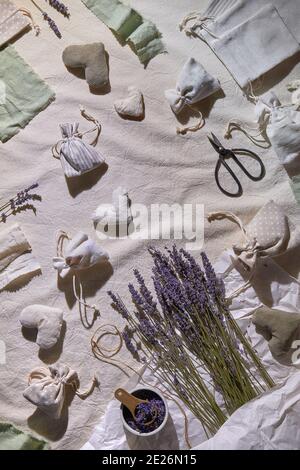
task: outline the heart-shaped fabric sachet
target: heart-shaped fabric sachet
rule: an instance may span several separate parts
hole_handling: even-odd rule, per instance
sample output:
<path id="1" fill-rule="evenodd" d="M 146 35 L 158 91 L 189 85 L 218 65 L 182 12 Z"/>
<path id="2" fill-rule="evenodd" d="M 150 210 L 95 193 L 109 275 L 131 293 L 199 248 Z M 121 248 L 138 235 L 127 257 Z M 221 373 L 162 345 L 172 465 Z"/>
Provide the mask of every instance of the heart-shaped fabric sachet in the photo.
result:
<path id="1" fill-rule="evenodd" d="M 36 343 L 43 349 L 47 350 L 55 346 L 60 336 L 63 323 L 63 312 L 61 309 L 40 305 L 32 305 L 23 309 L 20 316 L 20 322 L 23 327 L 32 329 L 36 328 L 38 332 L 36 339 Z"/>
<path id="2" fill-rule="evenodd" d="M 144 102 L 142 93 L 136 87 L 130 86 L 128 89 L 128 96 L 122 99 L 115 101 L 114 106 L 116 111 L 121 117 L 129 119 L 142 120 L 144 117 Z"/>
<path id="3" fill-rule="evenodd" d="M 287 312 L 279 310 L 271 309 L 265 306 L 263 306 L 256 310 L 253 316 L 252 321 L 256 328 L 257 333 L 261 334 L 268 342 L 270 351 L 275 359 L 282 363 L 287 364 L 292 362 L 292 355 L 296 349 L 293 345 L 293 342 L 300 339 L 300 313 L 291 312 Z"/>
<path id="4" fill-rule="evenodd" d="M 85 70 L 85 77 L 88 84 L 91 88 L 101 88 L 105 86 L 109 83 L 109 73 L 105 48 L 103 44 L 100 41 L 99 43 L 95 43 L 83 45 L 69 45 L 63 52 L 63 61 L 66 67 L 71 68 L 81 68 Z"/>

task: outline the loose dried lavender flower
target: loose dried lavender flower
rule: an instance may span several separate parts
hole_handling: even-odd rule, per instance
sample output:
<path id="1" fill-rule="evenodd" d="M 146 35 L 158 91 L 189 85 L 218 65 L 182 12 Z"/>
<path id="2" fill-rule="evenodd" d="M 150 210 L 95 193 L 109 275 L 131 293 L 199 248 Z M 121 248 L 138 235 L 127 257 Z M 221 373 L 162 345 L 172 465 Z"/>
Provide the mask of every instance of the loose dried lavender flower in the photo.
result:
<path id="1" fill-rule="evenodd" d="M 136 409 L 135 420 L 129 420 L 128 423 L 133 429 L 142 433 L 148 433 L 153 431 L 157 429 L 162 423 L 165 417 L 166 410 L 163 401 L 159 399 L 152 399 L 145 403 L 139 404 Z M 151 422 L 154 418 L 154 420 L 151 424 Z"/>
<path id="2" fill-rule="evenodd" d="M 45 0 L 49 2 L 50 6 L 51 6 L 57 10 L 59 12 L 65 16 L 68 17 L 70 16 L 70 14 L 67 6 L 63 3 L 58 0 Z"/>

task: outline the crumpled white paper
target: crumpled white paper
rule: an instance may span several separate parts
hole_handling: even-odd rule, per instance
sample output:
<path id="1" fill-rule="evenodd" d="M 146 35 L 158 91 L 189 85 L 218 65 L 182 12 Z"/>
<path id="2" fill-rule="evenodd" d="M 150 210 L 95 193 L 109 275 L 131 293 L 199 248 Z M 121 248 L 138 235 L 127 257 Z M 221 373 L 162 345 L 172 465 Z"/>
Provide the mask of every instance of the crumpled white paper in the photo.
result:
<path id="1" fill-rule="evenodd" d="M 271 376 L 278 385 L 271 391 L 267 392 L 243 406 L 232 415 L 213 438 L 207 440 L 201 424 L 183 404 L 188 420 L 188 430 L 189 440 L 194 449 L 300 449 L 300 373 L 296 367 L 283 366 L 275 361 L 270 354 L 267 343 L 255 330 L 251 322 L 251 316 L 254 310 L 262 304 L 288 311 L 300 311 L 299 282 L 282 269 L 274 260 L 268 259 L 258 265 L 253 285 L 235 299 L 231 306 L 231 312 L 249 338 Z M 82 450 L 96 450 L 153 449 L 158 450 L 187 449 L 184 431 L 184 419 L 182 413 L 174 402 L 168 400 L 170 418 L 165 429 L 154 437 L 138 437 L 125 434 L 120 417 L 120 406 L 118 400 L 111 400 L 105 414 L 97 426 L 88 442 L 83 446 Z M 234 268 L 225 279 L 227 295 L 244 284 L 245 280 L 240 272 Z M 216 273 L 223 274 L 231 263 L 232 250 L 224 252 L 215 265 Z M 141 373 L 147 384 L 154 386 L 158 384 L 150 371 L 145 368 Z M 125 388 L 133 389 L 139 381 L 139 376 L 130 379 Z"/>

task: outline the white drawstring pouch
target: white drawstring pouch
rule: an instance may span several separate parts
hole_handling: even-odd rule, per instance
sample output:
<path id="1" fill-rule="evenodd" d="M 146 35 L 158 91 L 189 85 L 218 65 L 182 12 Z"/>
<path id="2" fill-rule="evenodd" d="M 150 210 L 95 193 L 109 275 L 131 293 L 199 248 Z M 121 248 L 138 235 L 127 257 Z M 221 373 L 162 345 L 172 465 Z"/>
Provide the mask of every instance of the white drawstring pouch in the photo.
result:
<path id="1" fill-rule="evenodd" d="M 91 239 L 84 232 L 78 232 L 73 238 L 68 241 L 64 254 L 60 251 L 59 256 L 53 258 L 53 265 L 63 279 L 65 277 L 71 272 L 77 272 L 84 269 L 87 269 L 101 262 L 106 261 L 109 259 L 108 253 Z"/>
<path id="2" fill-rule="evenodd" d="M 92 393 L 93 390 L 97 383 L 96 377 L 95 376 L 89 389 L 83 392 L 79 391 L 79 380 L 77 372 L 66 365 L 58 363 L 57 364 L 49 367 L 50 368 L 40 367 L 32 370 L 29 376 L 28 382 L 28 386 L 23 393 L 24 398 L 25 398 L 47 415 L 56 420 L 60 418 L 62 413 L 66 398 L 67 388 L 71 388 L 75 394 L 81 398 L 85 398 Z"/>
<path id="3" fill-rule="evenodd" d="M 285 168 L 290 178 L 300 174 L 300 119 L 299 102 L 289 105 L 281 105 L 280 101 L 273 91 L 271 91 L 259 97 L 249 96 L 255 103 L 255 121 L 258 127 L 251 127 L 243 123 L 239 120 L 232 120 L 229 122 L 224 137 L 230 138 L 233 130 L 242 130 L 254 144 L 259 145 L 264 142 L 264 133 L 267 136 L 280 162 Z M 259 136 L 262 140 L 258 140 Z"/>
<path id="4" fill-rule="evenodd" d="M 298 0 L 273 0 L 271 4 L 261 0 L 213 0 L 204 14 L 190 14 L 183 21 L 180 26 L 188 34 L 198 36 L 208 44 L 227 68 L 239 85 L 244 88 L 251 82 L 258 78 L 298 52 L 300 39 L 299 29 L 300 11 Z M 186 24 L 194 19 L 194 23 L 190 28 Z"/>
<path id="5" fill-rule="evenodd" d="M 200 63 L 193 58 L 190 58 L 185 64 L 178 78 L 175 89 L 170 89 L 165 91 L 165 96 L 175 114 L 179 114 L 186 105 L 190 106 L 210 96 L 221 88 L 219 81 L 208 73 Z"/>
<path id="6" fill-rule="evenodd" d="M 272 145 L 281 163 L 285 168 L 289 176 L 293 177 L 300 174 L 300 112 L 297 111 L 298 105 L 291 105 L 293 106 L 279 107 L 275 107 L 271 109 L 270 119 L 266 131 Z"/>

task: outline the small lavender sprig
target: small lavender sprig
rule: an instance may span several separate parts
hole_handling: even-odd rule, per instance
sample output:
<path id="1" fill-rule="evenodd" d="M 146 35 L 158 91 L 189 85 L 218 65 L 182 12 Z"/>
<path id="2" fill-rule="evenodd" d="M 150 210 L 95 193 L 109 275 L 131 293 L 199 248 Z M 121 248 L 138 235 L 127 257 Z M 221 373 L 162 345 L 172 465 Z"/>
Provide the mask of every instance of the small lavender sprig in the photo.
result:
<path id="1" fill-rule="evenodd" d="M 37 4 L 35 0 L 31 0 L 31 1 L 34 5 L 41 13 L 44 20 L 48 22 L 49 26 L 51 29 L 60 40 L 62 36 L 60 32 L 58 27 L 53 19 Z"/>
<path id="2" fill-rule="evenodd" d="M 44 20 L 48 22 L 49 26 L 58 38 L 61 39 L 62 36 L 54 20 L 50 17 L 49 16 L 46 12 L 43 12 L 43 16 Z"/>
<path id="3" fill-rule="evenodd" d="M 23 190 L 18 192 L 17 195 L 12 198 L 7 202 L 0 207 L 0 221 L 5 223 L 9 215 L 15 214 L 18 210 L 23 209 L 28 205 L 29 201 L 36 198 L 36 194 L 30 194 L 30 192 L 38 187 L 38 183 L 34 183 L 29 187 Z"/>
<path id="4" fill-rule="evenodd" d="M 46 0 L 49 4 L 59 12 L 64 15 L 64 16 L 69 17 L 70 15 L 68 8 L 65 4 L 58 0 Z"/>

